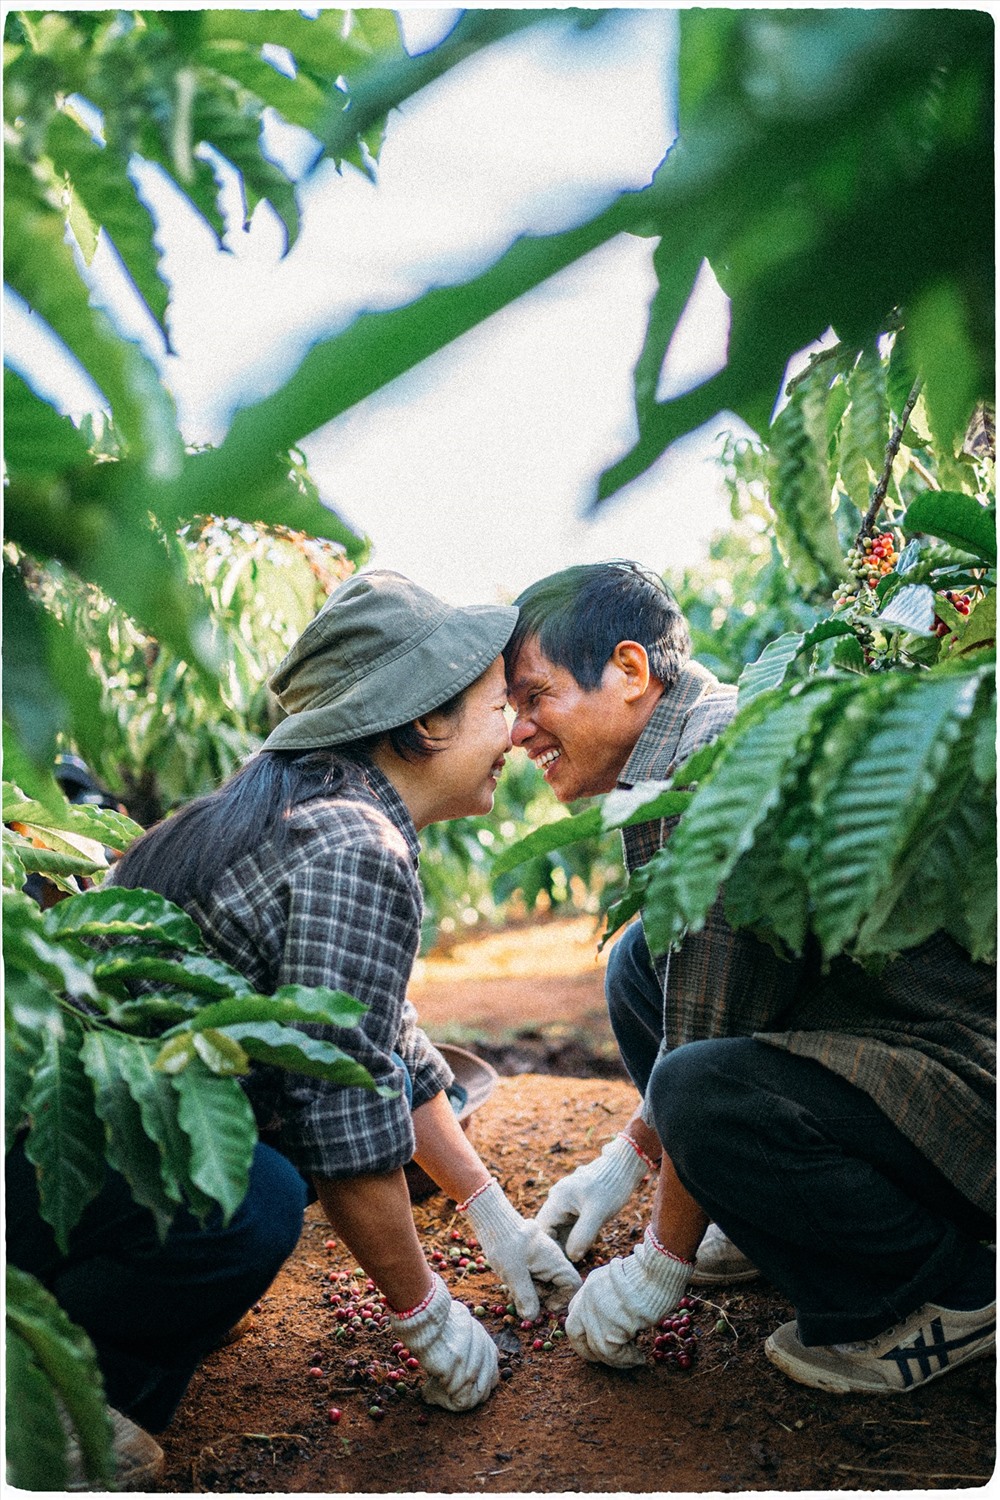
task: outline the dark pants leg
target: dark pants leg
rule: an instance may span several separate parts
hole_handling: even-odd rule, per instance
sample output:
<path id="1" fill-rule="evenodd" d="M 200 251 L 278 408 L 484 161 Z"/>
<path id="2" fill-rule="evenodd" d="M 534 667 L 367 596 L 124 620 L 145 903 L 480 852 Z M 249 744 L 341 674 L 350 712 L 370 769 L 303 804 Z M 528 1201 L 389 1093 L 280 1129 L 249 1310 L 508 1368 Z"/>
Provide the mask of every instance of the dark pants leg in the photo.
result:
<path id="1" fill-rule="evenodd" d="M 967 1202 L 860 1090 L 819 1064 L 746 1037 L 688 1043 L 662 1059 L 653 1071 L 650 1092 L 656 1128 L 685 1188 L 795 1307 L 803 1344 L 830 1344 L 873 1337 L 926 1302 L 971 1307 L 991 1301 L 994 1257 L 977 1242 L 992 1232 L 991 1223 Z"/>
<path id="2" fill-rule="evenodd" d="M 299 1239 L 307 1185 L 292 1165 L 268 1146 L 256 1146 L 247 1196 L 227 1226 L 216 1213 L 202 1226 L 186 1211 L 178 1214 L 163 1244 L 158 1241 L 151 1215 L 134 1203 L 126 1181 L 113 1172 L 70 1236 L 70 1254 L 61 1256 L 49 1227 L 39 1216 L 35 1173 L 18 1142 L 7 1157 L 7 1251 L 10 1262 L 35 1276 L 51 1291 L 70 1318 L 86 1330 L 94 1344 L 110 1404 L 146 1428 L 157 1432 L 167 1425 L 199 1362 L 265 1291 Z"/>
<path id="3" fill-rule="evenodd" d="M 625 1067 L 640 1093 L 644 1095 L 663 1036 L 663 1000 L 640 922 L 635 920 L 619 937 L 610 952 L 605 975 L 605 991 L 610 1021 Z"/>

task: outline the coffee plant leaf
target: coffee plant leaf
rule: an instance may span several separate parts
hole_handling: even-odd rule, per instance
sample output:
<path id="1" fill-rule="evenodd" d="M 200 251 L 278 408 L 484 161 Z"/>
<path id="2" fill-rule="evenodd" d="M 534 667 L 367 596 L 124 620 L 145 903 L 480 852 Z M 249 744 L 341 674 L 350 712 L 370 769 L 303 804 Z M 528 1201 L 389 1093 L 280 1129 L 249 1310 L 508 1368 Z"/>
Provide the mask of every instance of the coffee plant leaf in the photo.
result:
<path id="1" fill-rule="evenodd" d="M 960 656 L 974 651 L 995 648 L 996 642 L 996 591 L 994 587 L 979 601 L 959 630 L 954 651 Z"/>
<path id="2" fill-rule="evenodd" d="M 52 1227 L 57 1245 L 63 1254 L 68 1254 L 69 1235 L 87 1205 L 100 1190 L 105 1176 L 103 1131 L 94 1111 L 94 1092 L 82 1061 L 83 1029 L 74 1017 L 63 1015 L 64 1036 L 58 1040 L 49 1032 L 44 1033 L 25 1107 L 30 1123 L 24 1151 L 38 1171 L 39 1207 L 42 1218 Z"/>
<path id="3" fill-rule="evenodd" d="M 8 1327 L 6 1340 L 5 1383 L 7 1483 L 24 1490 L 50 1492 L 65 1490 L 67 1476 L 66 1443 L 52 1386 L 33 1358 L 30 1348 L 20 1335 Z"/>
<path id="4" fill-rule="evenodd" d="M 8 1151 L 27 1118 L 27 1103 L 37 1062 L 41 1054 L 43 1044 L 41 1032 L 18 1021 L 11 1004 L 9 995 L 5 995 L 4 1060 L 4 1090 L 5 1150 Z M 20 976 L 21 987 L 35 983 L 32 976 Z M 26 1009 L 23 1005 L 20 1009 L 23 1017 Z"/>
<path id="5" fill-rule="evenodd" d="M 906 585 L 893 594 L 877 616 L 877 622 L 880 626 L 913 634 L 928 637 L 933 635 L 935 608 L 935 598 L 933 590 L 925 584 L 916 583 Z"/>
<path id="6" fill-rule="evenodd" d="M 37 1478 L 43 1452 L 48 1482 L 37 1487 L 58 1490 L 64 1486 L 66 1474 L 66 1436 L 53 1405 L 43 1398 L 37 1380 L 31 1377 L 24 1407 L 16 1397 L 26 1368 L 41 1373 L 48 1388 L 63 1403 L 79 1441 L 84 1468 L 95 1488 L 111 1488 L 114 1468 L 111 1424 L 105 1400 L 104 1385 L 94 1348 L 86 1333 L 69 1319 L 53 1295 L 32 1276 L 8 1263 L 6 1270 L 6 1316 L 8 1335 L 18 1339 L 20 1368 L 16 1372 L 14 1390 L 9 1381 L 5 1399 L 15 1419 L 7 1424 L 8 1446 L 14 1429 L 21 1428 L 38 1449 L 28 1462 Z M 12 1473 L 8 1477 L 12 1483 L 24 1483 Z M 39 1424 L 37 1428 L 29 1418 L 32 1413 Z"/>
<path id="7" fill-rule="evenodd" d="M 680 917 L 690 928 L 698 929 L 739 857 L 753 844 L 758 827 L 779 804 L 800 754 L 805 753 L 813 728 L 835 692 L 834 684 L 818 685 L 796 697 L 790 697 L 742 735 L 716 763 L 710 779 L 701 785 L 670 842 L 675 868 L 674 891 Z"/>
<path id="8" fill-rule="evenodd" d="M 196 1056 L 185 1069 L 171 1078 L 179 1097 L 178 1120 L 191 1143 L 190 1176 L 195 1185 L 221 1208 L 224 1222 L 228 1222 L 246 1195 L 250 1167 L 257 1140 L 257 1131 L 251 1107 L 242 1088 L 235 1079 L 215 1077 Z"/>
<path id="9" fill-rule="evenodd" d="M 159 1238 L 163 1242 L 172 1219 L 175 1205 L 165 1190 L 157 1144 L 145 1131 L 139 1106 L 133 1096 L 119 1058 L 123 1051 L 137 1049 L 142 1045 L 131 1038 L 105 1028 L 93 1028 L 86 1033 L 81 1050 L 81 1062 L 93 1088 L 93 1107 L 104 1126 L 104 1154 L 109 1165 L 127 1181 L 134 1201 L 149 1210 L 154 1220 Z"/>
<path id="10" fill-rule="evenodd" d="M 493 860 L 491 878 L 496 880 L 523 863 L 585 839 L 589 839 L 601 834 L 603 830 L 602 812 L 600 806 L 589 806 L 583 812 L 559 818 L 534 830 L 525 837 L 501 850 Z"/>
<path id="11" fill-rule="evenodd" d="M 632 871 L 629 877 L 625 894 L 608 908 L 605 915 L 605 925 L 597 950 L 601 951 L 610 938 L 626 924 L 638 912 L 643 908 L 649 876 L 649 868 L 648 863 Z"/>
<path id="12" fill-rule="evenodd" d="M 135 953 L 127 944 L 118 949 L 100 953 L 95 961 L 93 971 L 95 978 L 102 981 L 133 982 L 162 985 L 175 985 L 193 995 L 210 999 L 254 995 L 254 988 L 239 972 L 223 962 L 204 954 L 191 953 L 181 960 L 170 959 L 154 949 Z M 135 1005 L 141 1008 L 143 997 L 136 1000 Z M 142 1010 L 136 1009 L 130 1014 L 139 1015 Z"/>
<path id="13" fill-rule="evenodd" d="M 671 781 L 648 781 L 612 791 L 602 799 L 600 806 L 603 832 L 680 815 L 691 800 L 693 793 L 675 790 Z"/>
<path id="14" fill-rule="evenodd" d="M 80 854 L 71 854 L 55 848 L 39 848 L 26 841 L 19 850 L 20 860 L 25 871 L 42 874 L 71 894 L 78 894 L 78 887 L 68 883 L 68 878 L 79 876 L 88 877 L 103 873 L 107 868 L 107 860 L 87 858 Z"/>
<path id="15" fill-rule="evenodd" d="M 113 144 L 98 144 L 87 128 L 73 113 L 70 105 L 52 114 L 46 136 L 46 149 L 58 173 L 64 179 L 67 198 L 67 220 L 89 265 L 93 250 L 88 255 L 87 238 L 95 249 L 99 230 L 107 233 L 138 291 L 164 334 L 168 295 L 167 285 L 160 275 L 159 257 L 154 240 L 154 221 L 128 175 L 128 158 Z"/>
<path id="16" fill-rule="evenodd" d="M 3 831 L 2 844 L 2 884 L 4 888 L 20 892 L 25 883 L 27 872 L 20 855 L 21 850 L 28 842 L 12 834 L 5 826 Z"/>
<path id="17" fill-rule="evenodd" d="M 185 1030 L 229 1027 L 244 1022 L 276 1022 L 280 1024 L 310 1023 L 344 1027 L 355 1026 L 368 1009 L 364 1004 L 340 991 L 296 985 L 281 986 L 272 996 L 252 994 L 205 1004 L 190 1023 L 185 1023 Z"/>
<path id="18" fill-rule="evenodd" d="M 246 1053 L 256 1061 L 324 1079 L 339 1086 L 355 1086 L 374 1090 L 376 1086 L 370 1072 L 332 1043 L 275 1022 L 253 1021 L 227 1026 L 227 1035 L 239 1043 Z M 378 1089 L 383 1097 L 397 1097 L 397 1090 Z"/>
<path id="19" fill-rule="evenodd" d="M 977 797 L 970 788 L 952 800 L 946 818 L 936 821 L 932 836 L 923 840 L 908 864 L 908 873 L 888 892 L 889 899 L 875 906 L 860 931 L 854 949 L 858 956 L 888 954 L 914 946 L 941 929 L 949 933 L 976 961 L 995 962 L 997 921 L 995 798 Z"/>
<path id="20" fill-rule="evenodd" d="M 70 996 L 95 1002 L 100 1001 L 90 964 L 75 953 L 64 942 L 51 940 L 44 927 L 44 917 L 34 902 L 23 895 L 5 892 L 3 899 L 4 937 L 4 956 L 9 982 L 14 974 L 34 975 L 54 992 L 64 991 Z"/>
<path id="21" fill-rule="evenodd" d="M 807 632 L 785 634 L 768 644 L 757 659 L 745 667 L 738 684 L 738 705 L 741 710 L 760 694 L 782 686 L 793 662 L 800 656 L 825 640 L 852 634 L 852 628 L 848 622 L 831 618 L 819 622 Z"/>
<path id="22" fill-rule="evenodd" d="M 809 885 L 816 904 L 814 926 L 826 959 L 835 956 L 850 942 L 882 885 L 889 880 L 910 833 L 934 799 L 952 747 L 974 707 L 980 683 L 975 673 L 905 679 L 890 696 L 869 697 L 866 707 L 875 712 L 850 714 L 854 705 L 849 702 L 838 726 L 847 730 L 841 741 L 841 764 L 826 786 L 819 789 L 821 808 L 817 823 Z"/>
<path id="23" fill-rule="evenodd" d="M 205 1028 L 191 1032 L 193 1052 L 214 1075 L 220 1077 L 232 1077 L 245 1076 L 251 1070 L 248 1055 L 231 1034 L 214 1028 Z"/>
<path id="24" fill-rule="evenodd" d="M 76 896 L 51 908 L 43 919 L 46 932 L 52 937 L 115 938 L 133 936 L 160 941 L 166 946 L 201 953 L 204 945 L 198 926 L 184 911 L 155 892 L 112 885 Z"/>
<path id="25" fill-rule="evenodd" d="M 135 1045 L 119 1048 L 116 1061 L 119 1071 L 139 1111 L 142 1127 L 149 1140 L 156 1148 L 163 1194 L 174 1205 L 185 1201 L 198 1216 L 204 1218 L 212 1205 L 190 1180 L 190 1142 L 178 1120 L 179 1097 L 168 1075 L 155 1069 L 153 1048 Z"/>
<path id="26" fill-rule="evenodd" d="M 904 532 L 930 534 L 987 563 L 996 564 L 997 557 L 995 508 L 982 505 L 975 497 L 964 493 L 943 490 L 925 492 L 917 496 L 909 505 L 901 523 Z"/>

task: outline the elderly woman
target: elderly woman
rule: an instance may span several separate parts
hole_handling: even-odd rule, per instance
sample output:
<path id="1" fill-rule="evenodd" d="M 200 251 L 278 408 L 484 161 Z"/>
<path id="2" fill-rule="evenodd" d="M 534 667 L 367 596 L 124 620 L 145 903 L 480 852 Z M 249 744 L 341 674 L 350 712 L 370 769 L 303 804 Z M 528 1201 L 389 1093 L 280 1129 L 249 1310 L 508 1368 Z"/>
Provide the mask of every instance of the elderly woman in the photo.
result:
<path id="1" fill-rule="evenodd" d="M 435 821 L 489 812 L 510 743 L 502 649 L 513 631 L 517 610 L 500 606 L 452 608 L 396 573 L 370 570 L 338 586 L 270 679 L 286 715 L 254 757 L 221 788 L 148 831 L 122 858 L 111 877 L 117 884 L 156 890 L 191 913 L 211 949 L 265 994 L 290 983 L 343 990 L 368 1006 L 357 1028 L 309 1027 L 366 1066 L 381 1090 L 344 1088 L 304 1075 L 260 1068 L 247 1085 L 259 1124 L 271 1128 L 281 1154 L 259 1144 L 247 1202 L 228 1231 L 181 1224 L 168 1235 L 170 1319 L 159 1350 L 154 1335 L 122 1337 L 110 1315 L 104 1327 L 87 1298 L 71 1310 L 95 1340 L 112 1403 L 148 1426 L 164 1427 L 210 1342 L 259 1296 L 298 1237 L 306 1178 L 335 1230 L 385 1296 L 397 1334 L 422 1361 L 425 1399 L 456 1411 L 481 1403 L 498 1381 L 497 1352 L 490 1337 L 429 1267 L 415 1231 L 404 1167 L 412 1158 L 458 1203 L 522 1316 L 538 1313 L 538 1281 L 551 1307 L 566 1303 L 581 1279 L 553 1241 L 513 1209 L 463 1133 L 447 1096 L 452 1071 L 421 1030 L 405 992 L 419 944 L 422 903 L 417 871 L 419 830 Z M 148 1284 L 156 1286 L 157 1247 L 146 1224 Z M 263 1225 L 272 1231 L 265 1255 L 259 1247 Z"/>

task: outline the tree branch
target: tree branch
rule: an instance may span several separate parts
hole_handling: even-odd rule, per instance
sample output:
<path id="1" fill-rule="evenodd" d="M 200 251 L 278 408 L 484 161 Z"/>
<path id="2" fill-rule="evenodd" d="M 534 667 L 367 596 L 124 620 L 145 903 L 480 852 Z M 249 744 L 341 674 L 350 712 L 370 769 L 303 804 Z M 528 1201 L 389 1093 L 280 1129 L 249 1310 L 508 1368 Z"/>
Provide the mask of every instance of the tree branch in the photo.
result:
<path id="1" fill-rule="evenodd" d="M 918 379 L 911 390 L 900 415 L 899 423 L 891 433 L 886 449 L 884 467 L 872 496 L 872 500 L 864 517 L 856 539 L 856 545 L 861 546 L 865 538 L 872 535 L 877 517 L 885 499 L 893 465 L 900 447 L 904 431 L 922 387 L 922 380 Z"/>

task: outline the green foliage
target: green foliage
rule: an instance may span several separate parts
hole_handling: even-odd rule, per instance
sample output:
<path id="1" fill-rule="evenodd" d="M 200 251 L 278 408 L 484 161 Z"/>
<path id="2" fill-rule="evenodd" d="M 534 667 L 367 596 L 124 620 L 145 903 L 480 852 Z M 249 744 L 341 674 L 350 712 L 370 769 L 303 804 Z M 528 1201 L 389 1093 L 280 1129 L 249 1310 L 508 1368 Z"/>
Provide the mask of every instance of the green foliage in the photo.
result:
<path id="1" fill-rule="evenodd" d="M 993 368 L 992 205 L 978 164 L 992 156 L 991 26 L 984 14 L 936 11 L 746 10 L 737 15 L 681 13 L 679 136 L 646 193 L 636 196 L 646 211 L 639 231 L 660 237 L 654 261 L 660 282 L 635 383 L 639 439 L 632 451 L 603 474 L 598 494 L 602 500 L 646 469 L 673 441 L 724 411 L 733 411 L 763 436 L 787 360 L 832 327 L 846 347 L 866 347 L 898 307 L 908 325 L 913 377 L 922 372 L 941 439 L 952 452 L 976 399 L 990 395 Z M 694 389 L 661 402 L 655 399 L 655 378 L 703 257 L 732 301 L 732 327 L 726 368 Z M 808 524 L 800 561 L 818 585 L 835 562 L 825 505 L 817 503 L 823 465 L 814 461 L 818 404 L 804 402 L 778 419 L 777 476 Z"/>
<path id="2" fill-rule="evenodd" d="M 819 609 L 804 600 L 778 548 L 768 501 L 768 454 L 760 444 L 730 437 L 725 444 L 720 462 L 731 501 L 731 524 L 711 540 L 706 561 L 677 573 L 667 572 L 666 577 L 689 623 L 693 655 L 724 681 L 735 683 L 746 665 L 756 660 L 767 645 L 783 634 L 804 632 L 818 621 Z"/>
<path id="3" fill-rule="evenodd" d="M 995 732 L 996 534 L 992 447 L 978 439 L 992 421 L 977 413 L 959 458 L 936 434 L 929 405 L 914 396 L 904 341 L 896 331 L 861 351 L 834 345 L 789 386 L 786 413 L 814 402 L 816 410 L 794 429 L 812 448 L 800 468 L 821 476 L 807 496 L 781 482 L 763 491 L 762 476 L 780 474 L 783 462 L 754 446 L 728 450 L 730 477 L 744 534 L 766 494 L 779 538 L 796 533 L 796 544 L 785 547 L 790 575 L 807 591 L 841 574 L 831 613 L 778 634 L 740 672 L 737 717 L 715 743 L 677 772 L 674 786 L 694 785 L 669 842 L 632 876 L 624 899 L 610 912 L 606 937 L 640 910 L 652 950 L 665 952 L 701 926 L 720 894 L 729 923 L 755 932 L 781 952 L 801 953 L 811 934 L 827 960 L 844 953 L 873 965 L 943 929 L 979 960 L 996 958 L 996 767 Z M 499 857 L 501 871 L 526 854 L 613 824 L 616 793 L 574 818 L 562 819 Z M 734 602 L 754 589 L 724 546 L 716 544 L 701 581 L 701 595 Z M 742 643 L 743 619 L 734 631 L 720 608 L 718 657 L 733 659 Z M 772 629 L 797 603 L 788 578 L 781 608 L 771 615 Z M 773 563 L 763 545 L 750 565 L 764 582 Z M 850 541 L 845 560 L 833 567 L 831 534 Z M 825 534 L 829 555 L 820 568 L 815 536 Z M 788 438 L 776 422 L 771 435 L 780 447 Z"/>
<path id="4" fill-rule="evenodd" d="M 125 817 L 99 808 L 42 803 L 4 782 L 5 1134 L 7 1149 L 19 1137 L 37 1174 L 40 1209 L 61 1251 L 112 1167 L 126 1179 L 135 1202 L 148 1209 L 162 1239 L 181 1206 L 203 1220 L 214 1211 L 228 1221 L 245 1195 L 258 1130 L 240 1080 L 253 1061 L 327 1079 L 338 1086 L 376 1087 L 368 1072 L 337 1046 L 299 1030 L 302 1023 L 354 1027 L 365 1008 L 340 992 L 289 985 L 270 996 L 257 995 L 240 973 L 206 954 L 198 928 L 186 913 L 153 892 L 111 886 L 74 893 L 43 911 L 19 889 L 42 853 L 52 857 L 45 875 L 73 891 L 81 862 L 64 848 L 91 844 L 101 858 L 85 862 L 88 871 L 103 871 L 108 861 L 94 834 L 124 848 L 140 830 Z M 64 1486 L 66 1437 L 57 1396 L 78 1435 L 86 1470 L 96 1480 L 110 1480 L 109 1431 L 100 1378 L 90 1343 L 32 1278 L 8 1267 L 8 1463 L 11 1482 L 34 1489 Z"/>
<path id="5" fill-rule="evenodd" d="M 6 1414 L 8 1483 L 29 1490 L 60 1490 L 66 1485 L 66 1435 L 55 1398 L 60 1402 L 79 1441 L 84 1469 L 94 1489 L 112 1488 L 113 1472 L 110 1423 L 104 1401 L 102 1377 L 90 1340 L 65 1314 L 53 1296 L 31 1276 L 8 1264 L 6 1271 Z"/>
<path id="6" fill-rule="evenodd" d="M 352 1086 L 374 1087 L 371 1077 L 336 1045 L 308 1037 L 296 1027 L 303 1022 L 351 1027 L 363 1012 L 358 1003 L 338 992 L 287 986 L 272 996 L 256 996 L 239 973 L 205 954 L 199 931 L 186 913 L 152 892 L 109 887 L 72 896 L 43 913 L 21 894 L 5 893 L 8 986 L 5 1012 L 8 1070 L 15 1084 L 7 1139 L 27 1125 L 26 1152 L 38 1170 L 43 1213 L 61 1247 L 103 1180 L 105 1159 L 127 1178 L 137 1201 L 151 1209 L 162 1237 L 182 1202 L 201 1217 L 214 1202 L 228 1219 L 242 1197 L 257 1135 L 238 1077 L 249 1071 L 251 1058 Z M 148 992 L 133 997 L 126 984 L 139 984 Z"/>
<path id="7" fill-rule="evenodd" d="M 94 585 L 86 585 L 58 563 L 42 569 L 22 558 L 11 576 L 25 579 L 27 602 L 47 631 L 57 633 L 50 661 L 56 666 L 72 647 L 82 659 L 76 678 L 76 700 L 63 699 L 64 715 L 54 732 L 83 756 L 97 777 L 120 797 L 140 822 L 147 826 L 178 805 L 214 788 L 249 757 L 274 725 L 276 708 L 266 686 L 267 676 L 336 585 L 352 570 L 341 546 L 283 528 L 207 519 L 184 529 L 174 544 L 179 565 L 203 602 L 211 648 L 219 666 L 211 680 L 195 672 L 178 652 L 142 631 L 134 619 Z M 31 722 L 36 697 L 34 684 L 10 670 L 6 712 L 17 725 Z"/>

